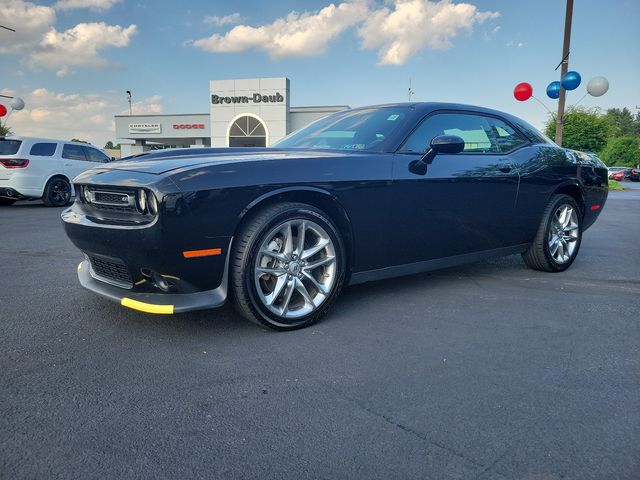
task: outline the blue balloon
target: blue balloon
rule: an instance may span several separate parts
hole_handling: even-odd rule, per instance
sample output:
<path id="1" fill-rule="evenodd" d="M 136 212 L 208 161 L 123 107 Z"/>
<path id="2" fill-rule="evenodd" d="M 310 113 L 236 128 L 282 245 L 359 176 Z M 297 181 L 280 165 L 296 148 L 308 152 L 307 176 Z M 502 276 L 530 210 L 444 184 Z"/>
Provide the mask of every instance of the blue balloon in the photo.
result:
<path id="1" fill-rule="evenodd" d="M 548 97 L 552 99 L 558 99 L 560 94 L 561 83 L 559 81 L 555 81 L 550 83 L 547 87 L 546 92 Z"/>
<path id="2" fill-rule="evenodd" d="M 568 71 L 562 79 L 562 87 L 568 90 L 574 90 L 580 85 L 581 81 L 581 77 L 579 73 L 575 71 Z"/>

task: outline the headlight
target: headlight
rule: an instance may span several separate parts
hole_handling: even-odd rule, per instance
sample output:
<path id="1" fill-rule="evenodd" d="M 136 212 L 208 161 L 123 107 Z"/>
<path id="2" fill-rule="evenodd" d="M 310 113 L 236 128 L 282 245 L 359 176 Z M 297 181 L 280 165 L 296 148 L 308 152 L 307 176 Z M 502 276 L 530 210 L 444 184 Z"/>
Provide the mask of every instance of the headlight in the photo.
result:
<path id="1" fill-rule="evenodd" d="M 91 197 L 89 189 L 86 185 L 82 187 L 82 196 L 85 202 L 87 203 L 91 203 Z"/>
<path id="2" fill-rule="evenodd" d="M 157 215 L 158 213 L 158 202 L 156 197 L 153 192 L 149 192 L 148 195 L 148 202 L 149 212 L 153 215 Z"/>
<path id="3" fill-rule="evenodd" d="M 146 212 L 147 206 L 147 197 L 146 193 L 144 189 L 140 189 L 139 191 L 138 189 L 137 200 L 137 207 L 140 213 L 144 214 Z"/>

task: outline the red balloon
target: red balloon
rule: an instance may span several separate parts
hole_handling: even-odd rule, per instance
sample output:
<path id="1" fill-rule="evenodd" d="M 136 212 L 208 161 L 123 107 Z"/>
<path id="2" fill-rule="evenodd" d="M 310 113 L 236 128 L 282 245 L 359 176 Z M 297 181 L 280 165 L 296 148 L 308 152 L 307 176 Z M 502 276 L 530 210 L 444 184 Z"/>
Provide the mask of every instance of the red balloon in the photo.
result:
<path id="1" fill-rule="evenodd" d="M 6 115 L 7 114 L 7 110 L 5 106 L 1 104 L 0 105 L 0 117 L 2 117 Z"/>
<path id="2" fill-rule="evenodd" d="M 532 86 L 526 82 L 522 82 L 515 86 L 513 94 L 515 98 L 519 101 L 526 101 L 532 96 L 533 92 Z"/>

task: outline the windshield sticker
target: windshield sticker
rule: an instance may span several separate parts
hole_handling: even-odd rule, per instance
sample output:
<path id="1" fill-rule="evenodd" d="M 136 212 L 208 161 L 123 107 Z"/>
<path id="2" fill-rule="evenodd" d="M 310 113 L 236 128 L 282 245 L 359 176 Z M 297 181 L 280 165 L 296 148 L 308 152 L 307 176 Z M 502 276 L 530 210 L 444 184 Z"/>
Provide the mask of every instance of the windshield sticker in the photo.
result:
<path id="1" fill-rule="evenodd" d="M 390 115 L 387 119 L 389 121 L 394 121 L 398 119 L 400 115 L 396 114 L 392 114 L 394 115 Z"/>

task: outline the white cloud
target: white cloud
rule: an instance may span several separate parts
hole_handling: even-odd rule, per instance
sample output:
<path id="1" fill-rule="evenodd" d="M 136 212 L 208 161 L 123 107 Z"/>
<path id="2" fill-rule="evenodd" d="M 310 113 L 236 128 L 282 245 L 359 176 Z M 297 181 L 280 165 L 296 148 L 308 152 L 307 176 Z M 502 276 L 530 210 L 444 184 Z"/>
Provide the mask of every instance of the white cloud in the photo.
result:
<path id="1" fill-rule="evenodd" d="M 132 102 L 132 112 L 134 115 L 155 114 L 161 114 L 163 111 L 162 96 L 152 96 L 142 100 Z M 127 105 L 127 108 L 120 111 L 119 114 L 129 114 L 129 109 Z"/>
<path id="2" fill-rule="evenodd" d="M 122 2 L 120 0 L 57 0 L 59 1 L 55 4 L 55 8 L 61 10 L 77 9 L 88 8 L 101 11 L 105 11 L 111 8 L 114 4 Z"/>
<path id="3" fill-rule="evenodd" d="M 239 23 L 242 19 L 240 13 L 234 13 L 229 15 L 219 16 L 207 16 L 203 19 L 205 23 L 210 24 L 217 26 L 222 26 L 231 24 L 235 24 Z"/>
<path id="4" fill-rule="evenodd" d="M 336 5 L 332 4 L 316 12 L 291 13 L 268 24 L 256 27 L 245 25 L 238 25 L 223 35 L 218 34 L 186 43 L 207 52 L 238 52 L 250 50 L 263 51 L 275 58 L 312 56 L 322 53 L 330 42 L 347 29 L 357 27 L 363 49 L 377 49 L 381 65 L 397 65 L 405 63 L 411 55 L 425 48 L 445 50 L 452 47 L 452 42 L 460 30 L 472 30 L 474 25 L 498 17 L 499 13 L 490 11 L 482 12 L 474 5 L 469 3 L 454 3 L 449 0 L 434 1 L 426 0 L 387 0 L 386 5 L 377 9 L 369 0 L 351 0 Z M 499 26 L 492 33 L 497 33 Z"/>
<path id="5" fill-rule="evenodd" d="M 243 25 L 236 26 L 224 35 L 214 34 L 207 38 L 196 40 L 190 43 L 196 47 L 209 52 L 238 52 L 248 50 L 264 51 L 274 58 L 312 56 L 323 52 L 330 41 L 347 29 L 355 25 L 366 17 L 368 10 L 366 2 L 361 0 L 357 0 L 353 2 L 345 2 L 338 5 L 331 4 L 314 13 L 307 12 L 301 13 L 291 12 L 285 18 L 280 18 L 269 24 L 258 27 L 254 27 Z"/>
<path id="6" fill-rule="evenodd" d="M 99 54 L 99 50 L 109 47 L 124 47 L 128 45 L 132 36 L 136 33 L 136 24 L 125 28 L 118 25 L 108 25 L 104 23 L 81 23 L 63 32 L 59 32 L 52 28 L 45 35 L 41 41 L 38 48 L 30 54 L 28 64 L 33 68 L 56 69 L 58 76 L 64 76 L 70 73 L 72 66 L 87 66 L 97 68 L 105 68 L 109 63 Z"/>
<path id="7" fill-rule="evenodd" d="M 114 115 L 128 112 L 126 97 L 117 93 L 99 94 L 67 94 L 51 91 L 45 88 L 38 88 L 24 95 L 25 110 L 13 112 L 8 121 L 8 125 L 16 135 L 66 139 L 76 138 L 88 141 L 99 147 L 103 147 L 108 140 L 115 141 Z M 163 113 L 162 96 L 154 96 L 137 101 L 133 107 L 134 114 L 155 113 Z M 10 95 L 15 93 L 5 90 L 0 93 Z"/>
<path id="8" fill-rule="evenodd" d="M 520 42 L 510 41 L 506 43 L 507 48 L 508 47 L 516 47 L 520 48 L 526 45 L 524 44 L 526 43 Z"/>
<path id="9" fill-rule="evenodd" d="M 2 5 L 0 8 L 0 24 L 16 29 L 16 33 L 4 29 L 0 29 L 0 53 L 22 53 L 38 44 L 41 39 L 56 21 L 56 15 L 53 8 L 45 6 L 39 6 L 32 3 L 21 0 L 2 0 Z"/>
<path id="10" fill-rule="evenodd" d="M 0 53 L 8 53 L 18 55 L 23 63 L 34 69 L 54 69 L 58 76 L 65 76 L 72 72 L 73 67 L 86 67 L 101 68 L 110 64 L 100 55 L 100 50 L 111 47 L 123 47 L 128 45 L 132 37 L 136 32 L 136 24 L 125 27 L 100 23 L 80 23 L 62 32 L 55 30 L 56 14 L 54 8 L 39 6 L 25 0 L 0 0 L 0 3 L 5 2 L 0 9 L 0 24 L 16 27 L 16 34 L 0 28 Z M 99 7 L 113 4 L 116 0 L 93 0 L 89 1 L 71 0 L 61 0 L 60 3 Z"/>
<path id="11" fill-rule="evenodd" d="M 358 31 L 364 48 L 378 49 L 379 65 L 403 65 L 411 55 L 426 47 L 438 50 L 444 50 L 452 47 L 452 41 L 461 29 L 471 30 L 476 23 L 481 23 L 491 18 L 495 18 L 500 15 L 495 12 L 480 12 L 475 5 L 467 3 L 452 3 L 446 0 L 438 2 L 426 0 L 395 0 L 391 9 L 386 7 L 373 12 Z"/>

